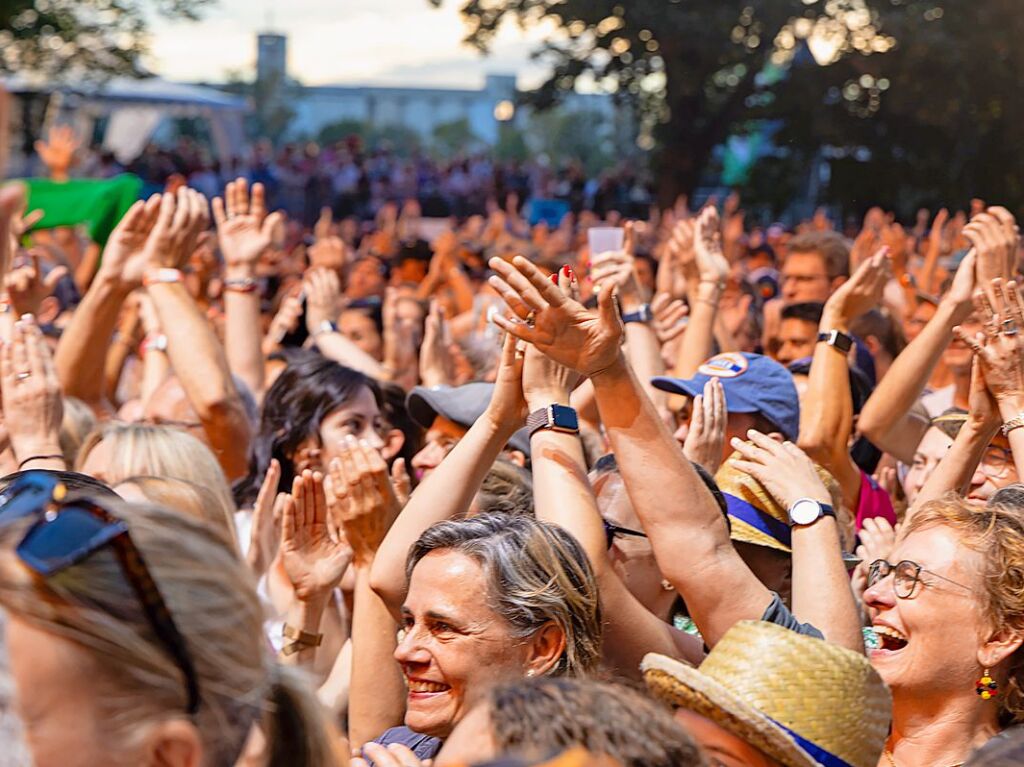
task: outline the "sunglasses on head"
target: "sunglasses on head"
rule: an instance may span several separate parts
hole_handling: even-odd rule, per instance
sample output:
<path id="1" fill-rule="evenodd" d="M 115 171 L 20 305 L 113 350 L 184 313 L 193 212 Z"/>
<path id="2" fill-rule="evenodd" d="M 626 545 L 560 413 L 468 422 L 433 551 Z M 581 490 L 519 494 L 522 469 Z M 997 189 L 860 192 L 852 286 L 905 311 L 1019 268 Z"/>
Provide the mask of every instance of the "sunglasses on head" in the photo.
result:
<path id="1" fill-rule="evenodd" d="M 20 519 L 37 518 L 16 548 L 16 553 L 24 564 L 43 578 L 47 578 L 75 565 L 102 548 L 111 546 L 126 580 L 135 593 L 153 631 L 183 674 L 188 703 L 187 712 L 191 715 L 198 711 L 200 695 L 197 676 L 183 636 L 178 630 L 162 596 L 139 551 L 132 541 L 127 524 L 103 507 L 99 502 L 84 498 L 67 499 L 68 487 L 51 473 L 31 470 L 22 474 L 0 494 L 0 527 Z"/>
<path id="2" fill-rule="evenodd" d="M 607 547 L 610 551 L 616 536 L 629 536 L 643 538 L 647 538 L 646 533 L 618 526 L 611 523 L 603 519 L 603 525 L 606 537 Z"/>

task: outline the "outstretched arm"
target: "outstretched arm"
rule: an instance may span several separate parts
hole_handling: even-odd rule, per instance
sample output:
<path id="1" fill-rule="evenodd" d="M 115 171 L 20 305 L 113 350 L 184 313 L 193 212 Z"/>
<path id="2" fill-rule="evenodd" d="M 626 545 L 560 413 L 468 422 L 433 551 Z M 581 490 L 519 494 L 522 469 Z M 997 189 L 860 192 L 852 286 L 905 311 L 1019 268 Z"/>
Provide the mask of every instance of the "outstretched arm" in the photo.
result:
<path id="1" fill-rule="evenodd" d="M 397 620 L 406 590 L 405 566 L 409 549 L 424 531 L 436 523 L 450 519 L 467 511 L 485 476 L 509 439 L 525 420 L 525 407 L 521 386 L 522 357 L 517 356 L 515 338 L 506 338 L 492 400 L 486 410 L 438 467 L 420 484 L 381 544 L 371 571 L 371 585 Z"/>
<path id="2" fill-rule="evenodd" d="M 491 278 L 491 283 L 502 295 L 521 322 L 498 317 L 494 320 L 510 333 L 535 346 L 548 357 L 591 378 L 601 414 L 631 500 L 652 543 L 658 566 L 684 599 L 707 644 L 712 647 L 737 620 L 760 619 L 773 598 L 736 553 L 717 504 L 660 418 L 618 348 L 622 331 L 611 287 L 605 287 L 599 295 L 599 314 L 589 312 L 554 286 L 534 265 L 520 256 L 510 264 L 493 258 L 489 265 L 501 276 Z M 525 322 L 532 312 L 533 327 Z M 684 560 L 678 553 L 685 550 L 688 555 Z M 677 503 L 666 503 L 666 499 L 678 499 Z"/>

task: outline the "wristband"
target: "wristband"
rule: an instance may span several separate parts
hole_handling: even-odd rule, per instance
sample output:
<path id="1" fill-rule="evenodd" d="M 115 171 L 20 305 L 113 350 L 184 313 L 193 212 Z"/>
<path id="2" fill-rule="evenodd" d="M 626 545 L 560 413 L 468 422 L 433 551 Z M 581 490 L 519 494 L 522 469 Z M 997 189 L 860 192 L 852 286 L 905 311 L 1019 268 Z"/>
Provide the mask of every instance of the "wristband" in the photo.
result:
<path id="1" fill-rule="evenodd" d="M 259 281 L 254 278 L 237 278 L 233 279 L 226 279 L 223 284 L 226 291 L 241 293 L 251 293 L 256 291 L 259 286 Z"/>
<path id="2" fill-rule="evenodd" d="M 633 323 L 649 323 L 654 319 L 650 304 L 646 303 L 641 305 L 638 309 L 632 312 L 624 313 L 620 316 L 624 324 Z"/>
<path id="3" fill-rule="evenodd" d="M 853 338 L 849 335 L 841 331 L 832 329 L 834 330 L 819 332 L 817 339 L 820 342 L 824 342 L 834 347 L 845 354 L 849 352 L 853 345 Z"/>
<path id="4" fill-rule="evenodd" d="M 298 653 L 305 649 L 310 649 L 318 647 L 322 644 L 324 634 L 305 632 L 285 624 L 282 630 L 282 636 L 287 639 L 292 640 L 282 648 L 281 652 L 285 657 Z"/>
<path id="5" fill-rule="evenodd" d="M 1002 433 L 1005 437 L 1012 431 L 1023 426 L 1024 426 L 1024 412 L 1022 412 L 1004 422 L 1001 428 Z"/>
<path id="6" fill-rule="evenodd" d="M 526 427 L 531 437 L 538 431 L 546 429 L 558 432 L 574 434 L 579 434 L 579 425 L 576 410 L 570 407 L 557 404 L 553 404 L 535 411 L 528 416 L 526 423 Z"/>
<path id="7" fill-rule="evenodd" d="M 161 284 L 180 283 L 183 279 L 183 274 L 179 269 L 169 268 L 159 268 L 148 271 L 144 276 L 143 281 L 143 286 L 147 287 L 154 284 Z"/>
<path id="8" fill-rule="evenodd" d="M 337 324 L 328 320 L 322 321 L 313 334 L 314 338 L 327 333 L 335 333 L 339 332 Z"/>

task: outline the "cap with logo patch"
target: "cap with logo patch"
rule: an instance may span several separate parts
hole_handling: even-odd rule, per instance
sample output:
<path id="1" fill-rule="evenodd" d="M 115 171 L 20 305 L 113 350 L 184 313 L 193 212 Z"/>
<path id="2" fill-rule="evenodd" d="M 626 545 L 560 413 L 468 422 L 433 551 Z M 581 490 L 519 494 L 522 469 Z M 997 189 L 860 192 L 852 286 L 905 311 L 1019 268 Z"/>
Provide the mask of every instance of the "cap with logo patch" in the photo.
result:
<path id="1" fill-rule="evenodd" d="M 758 413 L 776 426 L 786 439 L 796 441 L 799 430 L 799 397 L 791 375 L 781 364 L 763 355 L 748 353 L 729 352 L 714 356 L 700 366 L 695 376 L 685 379 L 662 376 L 651 379 L 655 388 L 672 393 L 695 397 L 703 393 L 704 386 L 713 377 L 720 379 L 725 396 L 727 409 L 731 413 Z"/>

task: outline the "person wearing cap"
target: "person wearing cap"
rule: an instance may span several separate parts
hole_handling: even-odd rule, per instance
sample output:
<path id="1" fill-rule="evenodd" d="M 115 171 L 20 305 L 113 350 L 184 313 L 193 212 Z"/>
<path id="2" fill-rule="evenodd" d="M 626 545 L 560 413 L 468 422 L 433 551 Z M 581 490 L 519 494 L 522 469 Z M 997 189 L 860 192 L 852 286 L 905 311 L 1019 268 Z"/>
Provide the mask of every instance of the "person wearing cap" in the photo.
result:
<path id="1" fill-rule="evenodd" d="M 697 669 L 667 656 L 649 654 L 641 664 L 646 684 L 654 696 L 674 707 L 676 719 L 691 731 L 709 759 L 722 765 L 754 767 L 876 767 L 883 752 L 892 712 L 892 698 L 882 679 L 863 655 L 791 632 L 766 622 L 741 621 L 728 631 Z"/>
<path id="2" fill-rule="evenodd" d="M 411 464 L 416 481 L 421 481 L 438 466 L 486 410 L 494 391 L 494 383 L 474 382 L 457 387 L 443 386 L 428 387 L 417 386 L 408 394 L 407 407 L 412 419 L 426 430 L 423 448 L 412 458 Z M 529 440 L 524 431 L 520 429 L 508 441 L 505 456 L 518 465 L 525 466 L 530 455 Z"/>
<path id="3" fill-rule="evenodd" d="M 678 411 L 675 438 L 683 446 L 690 432 L 690 414 L 693 399 L 703 394 L 705 385 L 713 378 L 718 378 L 724 392 L 727 414 L 726 437 L 722 460 L 731 452 L 727 442 L 734 437 L 744 438 L 750 429 L 776 436 L 781 440 L 796 441 L 800 422 L 799 397 L 791 375 L 781 364 L 765 356 L 751 353 L 728 352 L 712 357 L 699 367 L 692 378 L 655 377 L 651 382 L 657 389 L 687 397 L 686 404 Z"/>
<path id="4" fill-rule="evenodd" d="M 772 593 L 743 562 L 731 542 L 716 501 L 676 443 L 624 357 L 620 345 L 622 329 L 610 284 L 601 286 L 596 316 L 562 291 L 528 260 L 517 256 L 511 263 L 492 258 L 490 264 L 497 274 L 490 280 L 522 323 L 496 314 L 495 322 L 512 336 L 532 345 L 550 359 L 591 379 L 597 407 L 638 517 L 653 546 L 659 568 L 682 597 L 706 644 L 711 647 L 739 620 L 768 619 L 792 628 L 798 621 L 777 595 Z M 777 495 L 784 497 L 791 526 L 818 556 L 805 559 L 801 578 L 810 588 L 800 619 L 824 620 L 821 627 L 829 639 L 862 651 L 863 639 L 847 631 L 848 617 L 834 623 L 835 614 L 855 613 L 830 496 L 808 460 L 793 443 L 783 444 L 759 433 L 747 433 L 754 445 L 743 450 L 745 469 L 763 482 L 779 484 Z M 778 363 L 756 355 L 754 363 L 744 355 L 725 355 L 718 365 L 735 364 L 734 379 L 743 377 L 752 364 L 766 365 L 788 384 L 791 396 L 775 410 L 786 431 L 795 436 L 797 430 L 796 393 L 788 373 Z M 535 492 L 539 504 L 542 491 L 535 477 Z M 744 441 L 734 438 L 731 448 L 740 449 Z"/>

